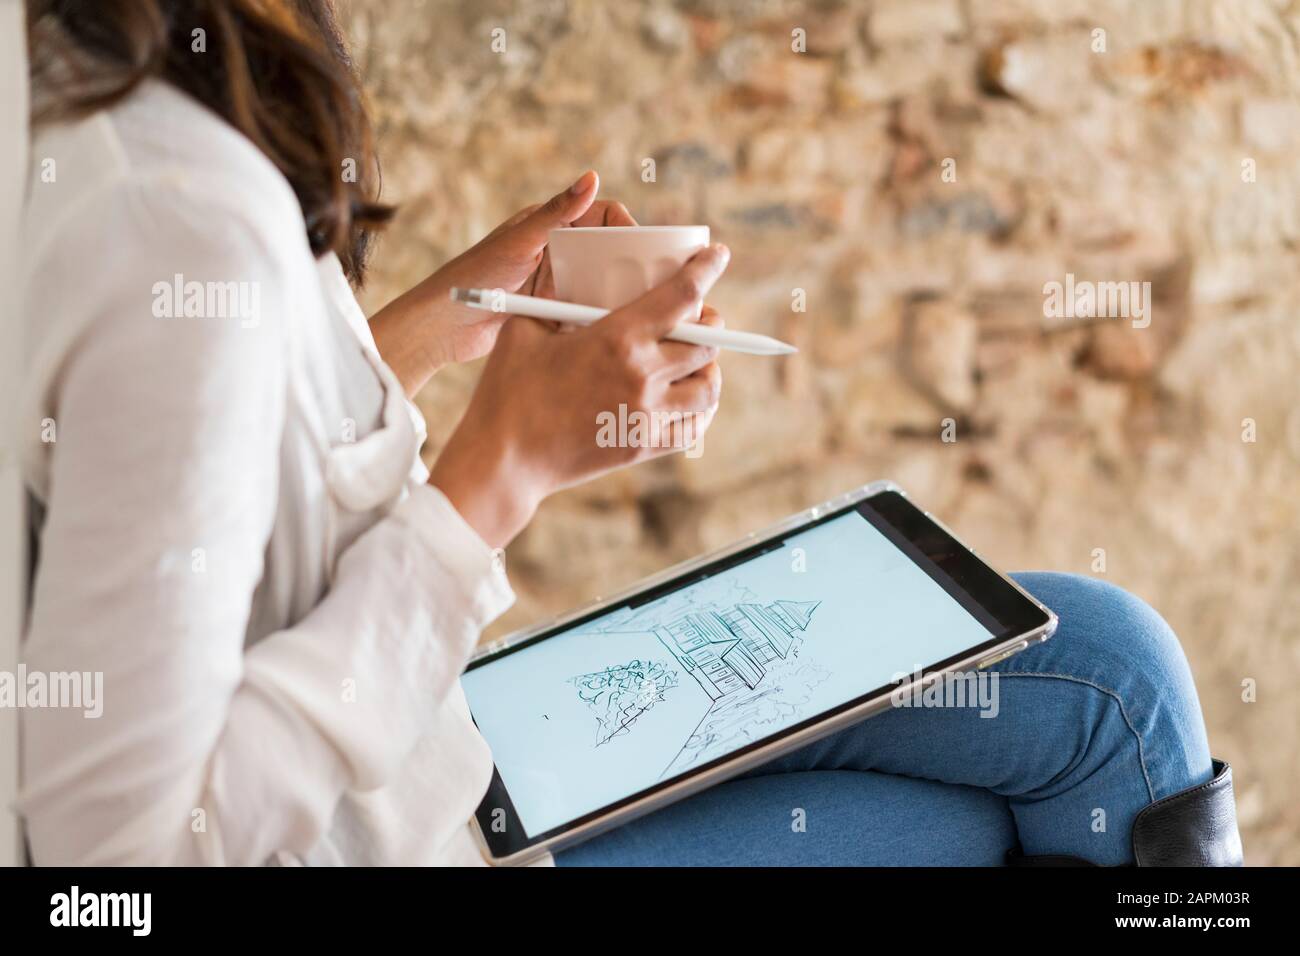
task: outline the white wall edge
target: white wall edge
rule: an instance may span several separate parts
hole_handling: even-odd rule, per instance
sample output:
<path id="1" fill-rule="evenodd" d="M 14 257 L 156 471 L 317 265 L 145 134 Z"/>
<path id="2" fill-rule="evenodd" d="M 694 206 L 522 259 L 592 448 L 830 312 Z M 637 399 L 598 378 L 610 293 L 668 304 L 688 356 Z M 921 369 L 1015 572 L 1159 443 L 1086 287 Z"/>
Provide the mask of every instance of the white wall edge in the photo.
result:
<path id="1" fill-rule="evenodd" d="M 28 161 L 28 101 L 24 7 L 22 0 L 0 0 L 0 128 L 5 134 L 0 139 L 0 343 L 0 462 L 0 670 L 16 674 L 25 609 L 27 535 L 23 486 L 18 468 L 16 424 L 22 349 L 19 274 L 14 262 L 19 249 L 18 228 Z M 18 710 L 0 707 L 0 865 L 21 865 L 23 861 L 18 819 L 13 809 L 18 787 L 19 761 Z"/>

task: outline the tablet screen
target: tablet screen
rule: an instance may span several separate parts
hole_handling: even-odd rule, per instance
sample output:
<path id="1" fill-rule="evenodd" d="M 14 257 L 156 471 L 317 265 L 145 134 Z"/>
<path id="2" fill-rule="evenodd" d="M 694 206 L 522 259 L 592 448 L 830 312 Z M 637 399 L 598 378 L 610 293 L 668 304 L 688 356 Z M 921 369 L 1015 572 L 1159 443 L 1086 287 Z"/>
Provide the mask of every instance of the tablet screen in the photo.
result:
<path id="1" fill-rule="evenodd" d="M 1002 629 L 998 620 L 974 601 L 869 508 L 860 506 L 774 541 L 738 562 L 642 597 L 474 665 L 461 678 L 466 697 L 520 823 L 530 839 L 680 777 L 927 668 L 991 641 Z"/>

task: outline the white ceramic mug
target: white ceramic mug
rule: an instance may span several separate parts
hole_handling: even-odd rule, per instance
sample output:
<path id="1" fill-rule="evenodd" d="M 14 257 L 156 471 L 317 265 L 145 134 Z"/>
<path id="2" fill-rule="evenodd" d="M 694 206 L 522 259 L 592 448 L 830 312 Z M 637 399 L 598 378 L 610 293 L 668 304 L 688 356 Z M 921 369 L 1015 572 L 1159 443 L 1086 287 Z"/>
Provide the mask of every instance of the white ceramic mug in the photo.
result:
<path id="1" fill-rule="evenodd" d="M 557 299 L 609 309 L 619 308 L 660 284 L 677 271 L 689 258 L 710 243 L 709 226 L 627 226 L 559 228 L 549 232 L 549 249 Z"/>

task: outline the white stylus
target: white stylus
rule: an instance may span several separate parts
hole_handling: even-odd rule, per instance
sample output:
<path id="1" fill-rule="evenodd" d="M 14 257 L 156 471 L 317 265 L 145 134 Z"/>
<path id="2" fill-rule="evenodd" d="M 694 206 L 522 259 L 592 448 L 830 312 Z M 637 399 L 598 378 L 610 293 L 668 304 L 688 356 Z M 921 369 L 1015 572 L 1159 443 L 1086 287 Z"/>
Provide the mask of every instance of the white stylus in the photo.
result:
<path id="1" fill-rule="evenodd" d="M 604 317 L 610 310 L 595 307 L 505 292 L 498 289 L 466 289 L 452 288 L 451 299 L 476 309 L 519 315 L 571 324 L 589 325 Z M 674 341 L 708 346 L 756 355 L 776 355 L 797 353 L 797 348 L 779 340 L 761 334 L 711 327 L 692 322 L 679 323 L 666 337 Z"/>

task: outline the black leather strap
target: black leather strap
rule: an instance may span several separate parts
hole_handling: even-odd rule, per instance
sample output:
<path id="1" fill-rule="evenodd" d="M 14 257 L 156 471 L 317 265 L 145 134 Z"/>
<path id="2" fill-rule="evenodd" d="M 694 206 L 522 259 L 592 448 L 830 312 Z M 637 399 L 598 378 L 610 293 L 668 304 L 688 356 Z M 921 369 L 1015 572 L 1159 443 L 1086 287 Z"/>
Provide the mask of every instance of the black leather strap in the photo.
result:
<path id="1" fill-rule="evenodd" d="M 1143 809 L 1135 819 L 1132 837 L 1135 862 L 1139 866 L 1243 866 L 1243 854 L 1236 818 L 1231 769 L 1226 763 L 1214 759 L 1212 763 L 1214 776 L 1209 782 L 1162 799 Z"/>

